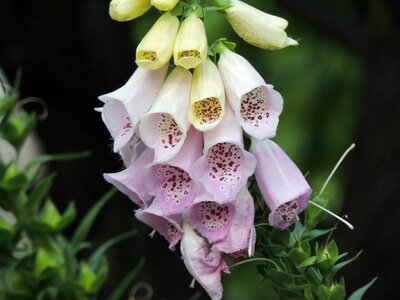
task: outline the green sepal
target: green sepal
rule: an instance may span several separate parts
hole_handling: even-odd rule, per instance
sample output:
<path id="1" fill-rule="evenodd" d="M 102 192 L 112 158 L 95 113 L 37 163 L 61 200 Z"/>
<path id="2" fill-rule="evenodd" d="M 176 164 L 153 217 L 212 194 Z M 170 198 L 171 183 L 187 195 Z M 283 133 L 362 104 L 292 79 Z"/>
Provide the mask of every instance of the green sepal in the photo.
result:
<path id="1" fill-rule="evenodd" d="M 346 293 L 344 288 L 342 285 L 338 284 L 336 284 L 331 290 L 330 294 L 328 298 L 328 300 L 344 300 L 345 298 Z"/>
<path id="2" fill-rule="evenodd" d="M 233 51 L 236 47 L 236 43 L 228 41 L 226 38 L 221 38 L 217 40 L 216 40 L 209 48 L 213 55 L 214 56 L 221 53 L 225 47 Z"/>
<path id="3" fill-rule="evenodd" d="M 176 16 L 178 17 L 183 15 L 186 8 L 188 7 L 186 3 L 180 1 L 174 8 L 170 11 L 171 15 Z"/>

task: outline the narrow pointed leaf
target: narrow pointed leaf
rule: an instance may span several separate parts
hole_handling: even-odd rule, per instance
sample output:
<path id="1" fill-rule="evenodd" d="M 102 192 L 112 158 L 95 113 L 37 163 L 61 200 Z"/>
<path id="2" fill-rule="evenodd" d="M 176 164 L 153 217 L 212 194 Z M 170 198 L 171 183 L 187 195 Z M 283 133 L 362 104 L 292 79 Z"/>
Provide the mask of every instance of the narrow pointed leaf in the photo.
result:
<path id="1" fill-rule="evenodd" d="M 94 270 L 98 269 L 97 268 L 98 264 L 105 253 L 108 249 L 117 243 L 124 240 L 137 234 L 137 230 L 133 230 L 119 235 L 109 240 L 99 247 L 91 256 L 89 260 L 89 266 Z"/>
<path id="2" fill-rule="evenodd" d="M 108 300 L 115 300 L 122 299 L 122 297 L 124 293 L 138 274 L 143 268 L 145 263 L 145 259 L 143 256 L 139 261 L 134 269 L 125 276 L 121 283 L 120 283 L 109 297 Z"/>
<path id="3" fill-rule="evenodd" d="M 373 284 L 377 279 L 377 277 L 374 277 L 369 283 L 352 293 L 348 299 L 349 300 L 361 300 L 364 294 Z"/>
<path id="4" fill-rule="evenodd" d="M 42 155 L 38 156 L 31 161 L 27 164 L 24 171 L 29 171 L 33 166 L 44 163 L 52 161 L 63 161 L 74 160 L 87 157 L 92 153 L 89 151 L 82 151 L 84 152 L 70 153 L 66 153 L 47 155 Z"/>
<path id="5" fill-rule="evenodd" d="M 72 243 L 74 251 L 78 249 L 81 242 L 85 240 L 97 216 L 101 210 L 111 197 L 116 193 L 116 189 L 112 188 L 102 197 L 96 203 L 89 211 L 84 217 L 74 233 L 72 239 Z"/>

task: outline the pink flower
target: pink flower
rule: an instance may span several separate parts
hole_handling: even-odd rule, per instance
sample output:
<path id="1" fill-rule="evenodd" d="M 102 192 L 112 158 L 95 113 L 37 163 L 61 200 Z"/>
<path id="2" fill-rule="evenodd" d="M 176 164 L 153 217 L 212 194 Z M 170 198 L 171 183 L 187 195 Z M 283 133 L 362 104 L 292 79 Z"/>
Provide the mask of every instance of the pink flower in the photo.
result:
<path id="1" fill-rule="evenodd" d="M 254 250 L 253 243 L 253 237 L 254 209 L 253 198 L 245 187 L 233 202 L 222 204 L 215 202 L 209 194 L 204 193 L 196 197 L 193 204 L 184 215 L 185 221 L 207 239 L 208 242 L 213 244 L 211 249 L 231 254 L 244 251 L 248 252 L 252 255 Z"/>
<path id="2" fill-rule="evenodd" d="M 140 221 L 146 224 L 154 229 L 162 235 L 170 243 L 169 248 L 170 250 L 174 250 L 176 245 L 183 236 L 183 232 L 181 226 L 181 221 L 182 219 L 180 215 L 166 217 L 160 207 L 158 200 L 154 199 L 152 203 L 149 207 L 142 209 L 137 210 L 135 213 L 136 218 Z"/>
<path id="3" fill-rule="evenodd" d="M 167 70 L 167 64 L 158 70 L 148 70 L 138 67 L 125 85 L 113 92 L 99 96 L 99 99 L 105 103 L 102 110 L 102 118 L 114 140 L 114 151 L 118 152 L 136 135 L 135 128 L 138 123 L 140 118 L 150 109 L 152 104 L 164 81 Z"/>
<path id="4" fill-rule="evenodd" d="M 145 144 L 155 150 L 155 159 L 160 162 L 169 160 L 178 153 L 184 142 L 190 123 L 187 116 L 190 103 L 190 95 L 192 75 L 188 70 L 177 66 L 168 76 L 153 105 L 149 112 L 144 116 L 140 122 L 139 127 L 140 136 Z"/>
<path id="5" fill-rule="evenodd" d="M 181 251 L 185 266 L 191 275 L 195 278 L 208 294 L 212 300 L 218 300 L 222 299 L 223 289 L 221 282 L 221 272 L 229 273 L 228 267 L 224 261 L 221 252 L 216 251 L 209 249 L 206 241 L 195 233 L 193 229 L 187 224 L 183 222 L 183 230 L 184 232 L 181 243 Z"/>
<path id="6" fill-rule="evenodd" d="M 248 134 L 258 139 L 270 138 L 275 136 L 280 114 L 283 108 L 283 100 L 280 94 L 274 90 L 272 85 L 267 85 L 261 76 L 245 58 L 233 52 L 225 47 L 220 56 L 218 67 L 225 86 L 228 101 L 235 112 L 236 117 L 239 123 Z"/>
<path id="7" fill-rule="evenodd" d="M 298 214 L 304 210 L 308 203 L 312 190 L 299 169 L 294 163 L 277 144 L 272 141 L 267 139 L 263 141 L 252 139 L 250 152 L 254 154 L 257 159 L 257 167 L 255 173 L 256 180 L 265 201 L 271 212 L 269 216 L 269 223 L 273 226 L 284 229 L 296 222 Z"/>
<path id="8" fill-rule="evenodd" d="M 254 156 L 250 153 L 244 150 L 242 129 L 236 120 L 233 112 L 229 106 L 226 106 L 225 115 L 220 124 L 212 130 L 204 132 L 204 155 L 197 161 L 193 167 L 192 176 L 207 192 L 211 194 L 214 200 L 219 203 L 223 203 L 233 201 L 241 189 L 246 185 L 248 177 L 252 175 L 256 166 L 256 161 Z"/>
<path id="9" fill-rule="evenodd" d="M 127 195 L 133 202 L 141 207 L 147 207 L 149 204 L 152 198 L 145 187 L 145 183 L 143 175 L 143 169 L 145 165 L 149 164 L 152 160 L 154 155 L 152 149 L 147 149 L 126 169 L 120 172 L 116 173 L 108 173 L 104 174 L 104 179 L 115 186 L 119 190 L 123 193 Z"/>
<path id="10" fill-rule="evenodd" d="M 200 157 L 202 148 L 202 133 L 192 128 L 188 132 L 187 137 L 179 153 L 171 159 L 166 162 L 160 162 L 156 159 L 146 167 L 145 174 L 147 188 L 155 197 L 158 201 L 159 205 L 166 216 L 181 214 L 193 201 L 195 194 L 195 183 L 189 174 L 189 171 L 195 161 Z"/>

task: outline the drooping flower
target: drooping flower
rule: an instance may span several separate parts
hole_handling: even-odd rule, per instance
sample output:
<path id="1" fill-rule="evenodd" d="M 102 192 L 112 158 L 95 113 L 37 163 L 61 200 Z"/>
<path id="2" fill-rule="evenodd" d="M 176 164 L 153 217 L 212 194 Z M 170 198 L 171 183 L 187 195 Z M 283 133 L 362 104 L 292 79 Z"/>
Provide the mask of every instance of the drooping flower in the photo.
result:
<path id="1" fill-rule="evenodd" d="M 176 67 L 169 75 L 159 93 L 151 109 L 142 119 L 139 124 L 139 130 L 140 136 L 145 144 L 149 147 L 155 149 L 155 160 L 159 162 L 166 161 L 170 159 L 179 152 L 185 140 L 187 132 L 190 126 L 190 123 L 187 117 L 190 101 L 190 92 L 192 77 L 191 72 L 180 67 Z"/>
<path id="2" fill-rule="evenodd" d="M 127 144 L 118 152 L 122 159 L 125 167 L 129 167 L 147 148 L 147 147 L 140 139 L 136 134 L 133 139 Z"/>
<path id="3" fill-rule="evenodd" d="M 112 19 L 119 21 L 128 21 L 136 18 L 141 16 L 147 12 L 151 7 L 150 0 L 111 0 L 109 8 L 109 13 Z"/>
<path id="4" fill-rule="evenodd" d="M 177 17 L 172 15 L 170 12 L 166 12 L 158 19 L 139 44 L 136 50 L 136 62 L 138 66 L 148 69 L 157 69 L 168 63 L 171 57 L 172 57 L 175 39 L 179 28 L 179 21 Z"/>
<path id="5" fill-rule="evenodd" d="M 235 113 L 237 119 L 239 123 L 248 134 L 258 139 L 270 138 L 275 136 L 280 114 L 283 108 L 283 100 L 280 94 L 274 90 L 272 85 L 267 85 L 264 80 L 249 62 L 243 57 L 224 47 L 220 56 L 218 67 L 224 83 L 228 100 Z"/>
<path id="6" fill-rule="evenodd" d="M 235 32 L 244 40 L 252 45 L 265 49 L 276 50 L 292 45 L 293 46 L 298 45 L 298 42 L 287 36 L 285 30 L 289 23 L 283 18 L 268 14 L 239 0 L 230 0 L 231 4 L 225 11 L 228 20 Z"/>
<path id="7" fill-rule="evenodd" d="M 248 177 L 252 175 L 256 167 L 256 161 L 255 157 L 244 149 L 243 140 L 243 133 L 242 129 L 236 120 L 232 110 L 227 104 L 224 118 L 218 126 L 211 130 L 204 133 L 204 155 L 197 161 L 193 167 L 192 176 L 207 192 L 211 194 L 214 200 L 219 203 L 223 203 L 233 201 L 242 188 L 246 185 Z"/>
<path id="8" fill-rule="evenodd" d="M 162 11 L 167 11 L 172 10 L 179 1 L 180 0 L 151 0 L 151 5 Z"/>
<path id="9" fill-rule="evenodd" d="M 208 47 L 206 34 L 205 30 L 204 25 L 201 19 L 196 16 L 193 11 L 182 23 L 177 35 L 174 47 L 174 59 L 175 65 L 185 67 L 183 68 L 189 69 L 194 68 L 205 61 L 207 56 Z"/>
<path id="10" fill-rule="evenodd" d="M 184 233 L 181 242 L 181 251 L 185 266 L 191 275 L 195 278 L 208 294 L 212 300 L 218 300 L 222 299 L 223 289 L 221 282 L 221 272 L 230 273 L 227 265 L 223 259 L 221 252 L 210 250 L 206 242 L 202 237 L 198 236 L 190 226 L 184 222 L 183 225 L 183 229 Z"/>
<path id="11" fill-rule="evenodd" d="M 193 202 L 195 194 L 195 183 L 189 175 L 189 171 L 195 161 L 200 157 L 202 149 L 202 133 L 192 128 L 188 132 L 186 140 L 178 154 L 166 162 L 159 162 L 156 160 L 152 163 L 148 165 L 144 171 L 146 180 L 147 187 L 151 194 L 155 196 L 165 216 L 180 214 Z"/>
<path id="12" fill-rule="evenodd" d="M 303 211 L 306 207 L 312 191 L 304 176 L 295 164 L 277 144 L 272 141 L 267 139 L 263 141 L 252 139 L 250 152 L 254 154 L 257 159 L 257 167 L 255 173 L 256 180 L 265 201 L 271 212 L 269 216 L 269 223 L 273 226 L 284 229 L 296 222 L 298 214 Z"/>
<path id="13" fill-rule="evenodd" d="M 148 70 L 138 67 L 125 85 L 115 91 L 99 96 L 99 100 L 105 102 L 102 111 L 102 117 L 110 133 L 114 140 L 114 151 L 118 152 L 131 140 L 135 134 L 135 128 L 138 123 L 140 118 L 150 109 L 152 104 L 164 81 L 167 70 L 167 65 L 166 65 L 157 70 Z"/>
<path id="14" fill-rule="evenodd" d="M 117 173 L 109 173 L 103 174 L 105 180 L 112 184 L 120 191 L 129 197 L 136 204 L 141 207 L 147 207 L 151 201 L 151 197 L 146 188 L 145 181 L 143 174 L 143 168 L 152 161 L 154 155 L 152 149 L 146 149 L 129 167 L 122 171 Z"/>
<path id="15" fill-rule="evenodd" d="M 254 234 L 254 206 L 252 197 L 245 187 L 239 194 L 237 198 L 233 201 L 228 203 L 222 204 L 216 203 L 208 193 L 202 193 L 196 197 L 193 204 L 184 215 L 184 219 L 190 226 L 196 230 L 212 244 L 212 249 L 226 253 L 232 254 L 243 253 L 243 252 L 253 254 L 254 248 L 253 246 L 254 238 L 251 234 Z"/>
<path id="16" fill-rule="evenodd" d="M 189 119 L 195 128 L 201 131 L 211 130 L 220 123 L 225 113 L 225 92 L 222 80 L 219 73 L 218 69 L 212 61 L 207 58 L 205 62 L 196 67 L 194 71 L 191 92 L 191 106 L 189 110 Z"/>
<path id="17" fill-rule="evenodd" d="M 138 209 L 135 213 L 135 217 L 140 221 L 146 224 L 161 234 L 170 243 L 169 248 L 170 250 L 174 250 L 176 245 L 183 236 L 183 231 L 181 227 L 182 217 L 179 215 L 170 216 L 168 217 L 164 215 L 160 207 L 157 199 L 154 199 L 150 206 L 146 208 L 142 209 Z"/>

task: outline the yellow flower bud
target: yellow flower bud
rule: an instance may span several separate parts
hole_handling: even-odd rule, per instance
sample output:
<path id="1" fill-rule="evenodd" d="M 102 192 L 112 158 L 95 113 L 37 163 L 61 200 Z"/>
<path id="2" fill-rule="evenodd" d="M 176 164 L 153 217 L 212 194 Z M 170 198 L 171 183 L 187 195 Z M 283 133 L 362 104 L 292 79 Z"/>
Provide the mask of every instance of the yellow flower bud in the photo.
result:
<path id="1" fill-rule="evenodd" d="M 194 68 L 205 61 L 207 54 L 208 47 L 206 34 L 203 22 L 196 16 L 193 11 L 182 23 L 182 24 L 177 35 L 174 47 L 174 59 L 175 65 L 185 67 L 183 68 L 189 69 Z"/>
<path id="2" fill-rule="evenodd" d="M 159 10 L 164 11 L 168 11 L 175 7 L 175 5 L 180 1 L 178 0 L 151 0 L 151 5 L 155 7 Z"/>
<path id="3" fill-rule="evenodd" d="M 196 67 L 194 71 L 191 89 L 191 106 L 189 110 L 189 119 L 196 129 L 202 131 L 207 131 L 216 127 L 220 122 L 224 115 L 225 109 L 225 92 L 223 83 L 217 67 L 215 65 L 208 57 L 205 62 Z"/>
<path id="4" fill-rule="evenodd" d="M 151 7 L 150 0 L 111 0 L 109 8 L 109 13 L 112 19 L 119 21 L 128 21 L 139 17 L 148 11 Z"/>
<path id="5" fill-rule="evenodd" d="M 292 45 L 298 45 L 298 42 L 288 37 L 285 30 L 289 23 L 285 19 L 272 15 L 266 13 L 238 0 L 231 0 L 231 6 L 226 9 L 226 15 L 229 22 L 236 33 L 244 40 L 250 44 L 260 48 L 274 50 L 283 48 Z"/>
<path id="6" fill-rule="evenodd" d="M 172 56 L 175 39 L 179 28 L 179 21 L 177 17 L 167 12 L 160 17 L 145 36 L 136 49 L 136 62 L 138 66 L 148 69 L 157 69 L 168 63 Z"/>

